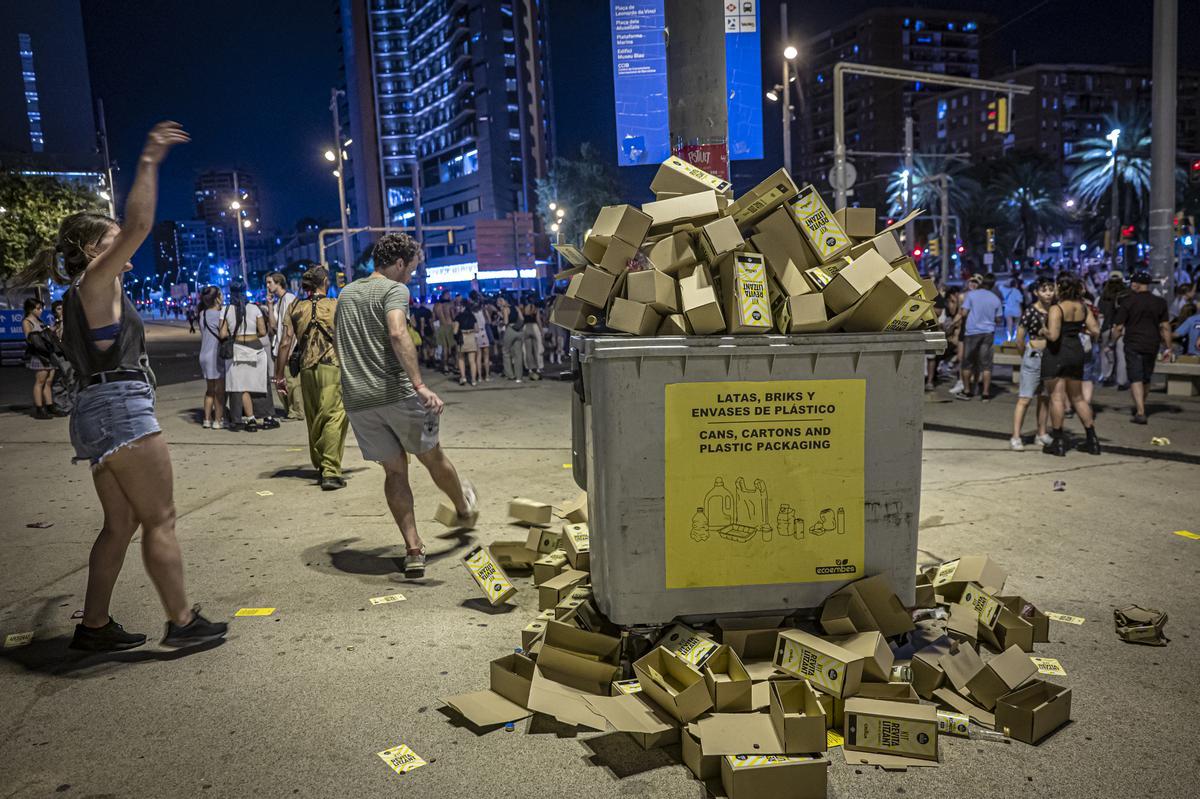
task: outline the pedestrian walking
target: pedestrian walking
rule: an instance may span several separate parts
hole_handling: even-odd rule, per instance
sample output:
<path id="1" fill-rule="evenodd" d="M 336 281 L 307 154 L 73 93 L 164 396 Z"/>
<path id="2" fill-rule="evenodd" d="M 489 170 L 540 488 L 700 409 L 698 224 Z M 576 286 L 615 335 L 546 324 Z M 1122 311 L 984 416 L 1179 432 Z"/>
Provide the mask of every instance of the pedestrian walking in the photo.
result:
<path id="1" fill-rule="evenodd" d="M 1118 271 L 1111 271 L 1100 290 L 1098 306 L 1101 323 L 1101 383 L 1106 386 L 1117 385 L 1121 391 L 1128 388 L 1128 379 L 1124 357 L 1124 344 L 1113 333 L 1116 314 L 1121 302 L 1131 294 L 1125 283 L 1123 274 Z"/>
<path id="2" fill-rule="evenodd" d="M 291 304 L 280 328 L 281 343 L 274 365 L 275 386 L 286 386 L 289 377 L 299 384 L 304 419 L 307 423 L 310 459 L 319 476 L 319 485 L 325 491 L 345 488 L 342 464 L 348 420 L 343 405 L 338 356 L 335 347 L 334 325 L 337 301 L 328 297 L 328 272 L 324 267 L 314 266 L 305 272 L 300 283 L 308 298 Z"/>
<path id="3" fill-rule="evenodd" d="M 186 316 L 189 326 L 189 334 L 193 334 L 196 333 L 197 312 L 195 307 L 193 305 L 189 304 L 186 311 Z"/>
<path id="4" fill-rule="evenodd" d="M 473 290 L 469 296 L 475 318 L 475 333 L 478 352 L 476 356 L 477 370 L 477 381 L 481 382 L 490 380 L 491 339 L 489 330 L 490 314 L 484 298 L 479 292 Z"/>
<path id="5" fill-rule="evenodd" d="M 52 341 L 49 335 L 51 329 L 41 318 L 45 303 L 35 298 L 25 299 L 22 327 L 26 342 L 25 364 L 34 374 L 32 418 L 42 420 L 66 415 L 55 408 L 53 396 L 53 385 L 55 372 L 52 361 Z"/>
<path id="6" fill-rule="evenodd" d="M 206 429 L 223 429 L 225 425 L 225 366 L 220 356 L 222 309 L 223 304 L 221 290 L 215 286 L 207 286 L 200 294 L 198 321 L 200 325 L 201 345 L 199 359 L 202 375 L 206 384 L 203 405 L 202 427 Z"/>
<path id="7" fill-rule="evenodd" d="M 421 247 L 412 237 L 402 233 L 383 235 L 374 247 L 375 273 L 345 286 L 338 298 L 334 328 L 345 408 L 364 458 L 381 464 L 385 470 L 384 492 L 389 507 L 406 543 L 405 575 L 416 578 L 425 574 L 426 550 L 417 529 L 412 492 L 408 476 L 408 455 L 412 455 L 426 468 L 436 485 L 450 498 L 462 527 L 473 527 L 478 514 L 475 489 L 468 480 L 461 480 L 452 462 L 439 445 L 440 418 L 444 407 L 442 400 L 424 384 L 407 321 L 410 294 L 405 284 L 421 260 Z"/>
<path id="8" fill-rule="evenodd" d="M 101 214 L 81 211 L 62 220 L 55 247 L 41 252 L 30 269 L 71 285 L 64 296 L 64 349 L 77 374 L 79 393 L 70 420 L 71 439 L 78 459 L 91 462 L 93 481 L 104 512 L 104 525 L 91 550 L 83 617 L 69 646 L 85 651 L 117 651 L 143 645 L 146 636 L 128 632 L 109 615 L 110 599 L 129 545 L 140 525 L 143 561 L 168 616 L 162 644 L 181 647 L 224 637 L 228 625 L 207 620 L 186 598 L 182 556 L 176 534 L 172 466 L 169 451 L 154 413 L 155 390 L 146 350 L 143 321 L 122 286 L 122 275 L 133 267 L 129 261 L 154 226 L 158 167 L 172 147 L 190 140 L 177 123 L 163 121 L 151 131 L 140 157 L 126 204 L 124 226 Z"/>
<path id="9" fill-rule="evenodd" d="M 519 308 L 503 296 L 497 301 L 503 327 L 501 349 L 502 347 L 503 370 L 507 379 L 519 384 L 522 380 L 525 368 L 523 327 L 525 323 Z"/>
<path id="10" fill-rule="evenodd" d="M 1056 290 L 1054 282 L 1042 276 L 1034 281 L 1035 302 L 1024 312 L 1018 324 L 1016 341 L 1021 353 L 1021 363 L 1019 369 L 1019 395 L 1014 411 L 1012 436 L 1010 440 L 1010 449 L 1022 452 L 1025 448 L 1022 436 L 1022 428 L 1029 405 L 1036 399 L 1036 416 L 1037 432 L 1034 443 L 1044 446 L 1051 443 L 1052 439 L 1047 430 L 1049 415 L 1049 398 L 1042 375 L 1042 359 L 1046 344 L 1044 333 L 1050 308 L 1054 302 Z"/>
<path id="11" fill-rule="evenodd" d="M 296 298 L 295 294 L 288 290 L 286 277 L 280 271 L 267 274 L 265 282 L 268 306 L 268 329 L 271 341 L 271 363 L 277 361 L 281 353 L 282 327 Z M 285 388 L 277 389 L 284 411 L 284 418 L 294 420 L 304 420 L 304 415 L 300 379 L 285 372 Z M 283 352 L 282 356 L 285 364 L 291 352 Z"/>
<path id="12" fill-rule="evenodd" d="M 961 369 L 962 391 L 954 395 L 960 399 L 969 400 L 973 398 L 976 381 L 980 382 L 980 398 L 985 402 L 989 401 L 994 349 L 994 341 L 997 319 L 1001 314 L 1002 302 L 994 292 L 994 276 L 989 273 L 985 275 L 975 274 L 969 280 L 970 289 L 964 298 L 958 317 L 963 326 L 963 347 Z"/>
<path id="13" fill-rule="evenodd" d="M 540 379 L 544 370 L 544 344 L 542 332 L 540 303 L 533 292 L 526 295 L 525 300 L 521 308 L 524 323 L 522 334 L 524 345 L 524 359 L 532 380 Z"/>
<path id="14" fill-rule="evenodd" d="M 1020 278 L 1014 277 L 1001 291 L 1005 329 L 1005 341 L 1014 341 L 1017 337 L 1017 329 L 1019 325 L 1023 309 L 1024 294 Z"/>
<path id="15" fill-rule="evenodd" d="M 256 304 L 247 302 L 244 284 L 238 281 L 229 285 L 230 304 L 223 312 L 220 329 L 220 338 L 233 337 L 232 359 L 225 362 L 225 390 L 232 403 L 241 403 L 241 425 L 230 425 L 234 429 L 241 429 L 247 432 L 256 432 L 260 429 L 254 412 L 252 392 L 262 392 L 269 381 L 267 369 L 268 353 L 266 341 L 267 329 L 264 315 Z"/>
<path id="16" fill-rule="evenodd" d="M 1085 428 L 1086 439 L 1082 449 L 1090 454 L 1100 455 L 1101 448 L 1095 432 L 1092 410 L 1083 396 L 1084 351 L 1080 336 L 1082 332 L 1099 337 L 1099 322 L 1084 301 L 1084 289 L 1082 281 L 1071 272 L 1059 276 L 1056 286 L 1057 303 L 1049 309 L 1043 335 L 1047 342 L 1042 358 L 1042 377 L 1050 394 L 1050 412 L 1052 428 L 1052 440 L 1043 447 L 1043 453 L 1065 457 L 1067 444 L 1063 429 L 1064 416 L 1069 403 Z"/>
<path id="17" fill-rule="evenodd" d="M 1165 359 L 1172 359 L 1172 332 L 1169 319 L 1167 301 L 1149 292 L 1153 278 L 1148 271 L 1138 271 L 1131 276 L 1130 283 L 1131 294 L 1118 307 L 1114 324 L 1114 337 L 1124 341 L 1125 360 L 1133 406 L 1132 423 L 1147 424 L 1146 397 L 1161 348 Z"/>

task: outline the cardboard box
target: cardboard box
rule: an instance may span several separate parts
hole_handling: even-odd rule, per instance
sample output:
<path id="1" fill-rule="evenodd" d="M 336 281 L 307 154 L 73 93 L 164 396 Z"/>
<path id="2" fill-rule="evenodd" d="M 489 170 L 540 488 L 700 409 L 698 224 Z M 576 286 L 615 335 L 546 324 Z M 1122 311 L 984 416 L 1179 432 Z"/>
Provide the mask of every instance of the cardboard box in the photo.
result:
<path id="1" fill-rule="evenodd" d="M 668 275 L 676 275 L 682 268 L 694 265 L 699 258 L 693 246 L 693 239 L 691 234 L 687 232 L 679 232 L 667 236 L 654 243 L 645 252 L 648 260 L 655 269 Z"/>
<path id="2" fill-rule="evenodd" d="M 699 673 L 706 661 L 718 651 L 721 646 L 709 636 L 677 622 L 665 631 L 657 644 L 678 657 L 693 668 Z"/>
<path id="3" fill-rule="evenodd" d="M 599 263 L 606 255 L 613 242 L 621 242 L 636 249 L 641 245 L 650 228 L 651 220 L 646 214 L 629 205 L 604 206 L 597 217 L 587 238 L 583 253 L 585 257 L 593 263 Z"/>
<path id="4" fill-rule="evenodd" d="M 761 254 L 745 252 L 732 254 L 722 261 L 721 278 L 727 304 L 728 333 L 735 334 L 765 333 L 772 331 L 773 325 L 764 261 Z"/>
<path id="5" fill-rule="evenodd" d="M 692 335 L 692 330 L 686 316 L 682 314 L 671 314 L 663 317 L 662 321 L 657 332 L 656 336 L 681 336 Z"/>
<path id="6" fill-rule="evenodd" d="M 1049 641 L 1049 618 L 1030 602 L 1019 596 L 1000 596 L 999 598 L 1009 610 L 1031 625 L 1033 635 L 1032 642 L 1037 643 L 1044 643 Z"/>
<path id="7" fill-rule="evenodd" d="M 488 550 L 481 546 L 476 546 L 467 553 L 462 561 L 491 605 L 495 606 L 507 600 L 516 593 L 516 588 Z"/>
<path id="8" fill-rule="evenodd" d="M 911 614 L 895 594 L 887 578 L 882 575 L 874 575 L 854 581 L 833 594 L 822 608 L 821 627 L 830 635 L 844 635 L 860 632 L 879 631 L 885 638 L 911 631 L 914 627 Z"/>
<path id="9" fill-rule="evenodd" d="M 539 593 L 539 610 L 553 609 L 564 599 L 569 595 L 572 589 L 590 579 L 588 572 L 572 569 L 568 569 L 537 586 Z"/>
<path id="10" fill-rule="evenodd" d="M 534 563 L 539 557 L 538 553 L 527 548 L 523 541 L 498 541 L 488 545 L 488 549 L 494 558 L 507 573 L 517 571 L 531 571 Z"/>
<path id="11" fill-rule="evenodd" d="M 707 657 L 701 671 L 711 698 L 714 712 L 749 712 L 751 708 L 751 692 L 753 683 L 736 653 L 728 647 L 721 645 L 711 656 Z"/>
<path id="12" fill-rule="evenodd" d="M 940 663 L 941 658 L 951 652 L 951 641 L 947 638 L 943 638 L 918 651 L 914 654 L 910 663 L 912 674 L 912 684 L 919 696 L 927 700 L 932 700 L 934 692 L 942 686 L 946 678 L 945 673 Z"/>
<path id="13" fill-rule="evenodd" d="M 932 303 L 919 297 L 922 287 L 901 269 L 892 269 L 871 291 L 847 321 L 844 327 L 845 332 L 901 332 L 916 329 L 922 324 L 924 314 L 932 307 Z"/>
<path id="14" fill-rule="evenodd" d="M 819 266 L 820 261 L 797 226 L 794 215 L 789 207 L 779 207 L 759 221 L 756 227 L 757 232 L 751 236 L 752 244 L 765 256 L 769 268 L 777 275 L 781 274 L 786 265 L 790 263 L 802 272 L 807 269 Z"/>
<path id="15" fill-rule="evenodd" d="M 834 637 L 827 640 L 851 652 L 863 656 L 864 660 L 863 679 L 884 683 L 889 682 L 894 659 L 892 651 L 886 639 L 878 632 L 864 632 L 845 636 Z"/>
<path id="16" fill-rule="evenodd" d="M 526 498 L 519 497 L 511 499 L 508 506 L 508 515 L 519 522 L 529 525 L 550 525 L 552 517 L 552 507 L 548 504 Z"/>
<path id="17" fill-rule="evenodd" d="M 585 692 L 600 695 L 607 694 L 611 683 L 620 673 L 620 639 L 600 633 L 585 631 L 559 621 L 549 621 L 537 660 L 538 667 L 550 679 Z"/>
<path id="18" fill-rule="evenodd" d="M 996 624 L 991 630 L 981 631 L 986 642 L 998 651 L 1002 651 L 1016 645 L 1023 651 L 1029 653 L 1034 652 L 1035 628 L 1031 623 L 1005 606 L 1000 613 Z"/>
<path id="19" fill-rule="evenodd" d="M 940 564 L 933 577 L 932 582 L 938 593 L 951 601 L 957 601 L 967 583 L 976 583 L 985 591 L 994 595 L 1002 591 L 1007 575 L 1006 570 L 986 555 L 969 555 Z"/>
<path id="20" fill-rule="evenodd" d="M 851 258 L 856 258 L 869 251 L 873 250 L 878 253 L 889 263 L 897 261 L 906 256 L 900 248 L 896 233 L 911 220 L 920 215 L 923 211 L 919 209 L 905 216 L 874 236 L 852 246 L 849 253 Z"/>
<path id="21" fill-rule="evenodd" d="M 560 510 L 557 514 L 567 522 L 575 524 L 588 522 L 588 512 L 587 495 L 586 491 L 582 491 L 572 500 L 563 502 Z"/>
<path id="22" fill-rule="evenodd" d="M 664 233 L 669 232 L 678 225 L 685 223 L 692 225 L 701 225 L 717 217 L 720 213 L 715 192 L 708 190 L 663 200 L 642 205 L 642 211 L 652 218 L 650 233 Z"/>
<path id="23" fill-rule="evenodd" d="M 661 322 L 661 316 L 649 305 L 617 297 L 612 300 L 607 320 L 607 326 L 615 330 L 641 336 L 650 336 L 655 334 Z"/>
<path id="24" fill-rule="evenodd" d="M 556 550 L 537 559 L 533 565 L 533 581 L 535 586 L 539 586 L 568 568 L 568 562 L 564 550 Z"/>
<path id="25" fill-rule="evenodd" d="M 808 680 L 778 680 L 769 682 L 769 710 L 771 722 L 784 754 L 808 754 L 827 751 L 827 743 L 825 710 Z"/>
<path id="26" fill-rule="evenodd" d="M 703 269 L 697 269 L 689 275 L 680 278 L 679 283 L 681 308 L 695 335 L 708 335 L 725 332 L 726 328 L 725 321 L 720 302 L 712 285 L 711 280 L 707 278 Z"/>
<path id="27" fill-rule="evenodd" d="M 822 293 L 830 310 L 835 313 L 840 313 L 854 305 L 864 297 L 892 271 L 890 264 L 874 251 L 869 251 L 838 271 L 824 288 Z"/>
<path id="28" fill-rule="evenodd" d="M 820 330 L 829 320 L 824 298 L 821 294 L 811 293 L 797 296 L 790 296 L 783 299 L 775 308 L 777 328 L 782 333 L 800 333 Z"/>
<path id="29" fill-rule="evenodd" d="M 452 503 L 443 500 L 439 504 L 434 516 L 434 520 L 446 527 L 457 529 L 464 525 L 460 525 L 457 512 Z"/>
<path id="30" fill-rule="evenodd" d="M 848 252 L 851 246 L 850 239 L 817 191 L 815 187 L 810 184 L 803 187 L 790 207 L 800 230 L 821 262 L 829 262 Z"/>
<path id="31" fill-rule="evenodd" d="M 698 780 L 708 780 L 718 778 L 721 772 L 721 761 L 724 757 L 716 755 L 705 756 L 702 751 L 697 724 L 688 724 L 682 729 L 681 738 L 682 758 L 684 763 Z"/>
<path id="32" fill-rule="evenodd" d="M 771 212 L 796 196 L 799 190 L 789 174 L 781 168 L 727 207 L 726 214 L 733 218 L 740 230 L 753 225 Z"/>
<path id="33" fill-rule="evenodd" d="M 932 706 L 892 701 L 860 698 L 846 700 L 844 711 L 844 748 L 851 751 L 864 751 L 932 761 L 938 761 L 938 721 L 936 709 Z"/>
<path id="34" fill-rule="evenodd" d="M 946 621 L 946 633 L 951 639 L 973 648 L 977 648 L 980 636 L 980 623 L 973 607 L 954 602 L 948 605 L 949 617 Z"/>
<path id="35" fill-rule="evenodd" d="M 618 239 L 613 239 L 608 245 L 602 258 L 597 265 L 600 269 L 613 275 L 619 275 L 629 270 L 630 263 L 640 258 L 640 251 L 639 247 Z"/>
<path id="36" fill-rule="evenodd" d="M 616 696 L 596 697 L 585 697 L 585 701 L 589 707 L 604 718 L 608 725 L 619 732 L 627 732 L 641 748 L 648 750 L 678 743 L 680 734 L 679 727 L 659 708 L 639 694 L 629 694 Z"/>
<path id="37" fill-rule="evenodd" d="M 655 269 L 648 269 L 628 274 L 625 290 L 627 300 L 650 305 L 658 314 L 670 314 L 679 312 L 678 289 L 676 281 L 670 276 Z"/>
<path id="38" fill-rule="evenodd" d="M 631 679 L 613 681 L 610 686 L 610 695 L 614 696 L 640 693 L 642 689 L 639 681 L 635 678 Z"/>
<path id="39" fill-rule="evenodd" d="M 535 644 L 544 637 L 548 620 L 540 617 L 531 621 L 521 631 L 522 649 L 528 652 L 532 650 Z"/>
<path id="40" fill-rule="evenodd" d="M 948 681 L 958 693 L 965 695 L 970 693 L 969 688 L 970 681 L 984 668 L 983 662 L 975 649 L 965 645 L 960 645 L 952 648 L 950 652 L 941 657 L 939 664 L 944 672 Z"/>
<path id="41" fill-rule="evenodd" d="M 852 238 L 857 239 L 870 238 L 876 236 L 876 212 L 875 208 L 845 207 L 834 212 L 834 217 L 846 234 Z"/>
<path id="42" fill-rule="evenodd" d="M 702 257 L 712 263 L 723 255 L 745 248 L 745 241 L 732 217 L 724 216 L 702 226 L 696 236 L 696 243 Z"/>
<path id="43" fill-rule="evenodd" d="M 730 755 L 721 758 L 721 771 L 722 785 L 729 799 L 763 799 L 767 797 L 786 797 L 790 799 L 826 799 L 829 761 L 825 758 L 800 755 Z"/>
<path id="44" fill-rule="evenodd" d="M 539 527 L 531 527 L 528 533 L 524 547 L 544 555 L 561 548 L 562 538 L 560 532 Z"/>
<path id="45" fill-rule="evenodd" d="M 574 269 L 565 270 L 568 272 L 584 268 L 590 263 L 584 253 L 573 245 L 557 243 L 551 245 Z M 559 279 L 556 275 L 556 280 Z"/>
<path id="46" fill-rule="evenodd" d="M 673 192 L 681 195 L 710 190 L 726 195 L 732 193 L 732 184 L 721 177 L 711 174 L 676 156 L 671 156 L 661 164 L 649 188 L 656 194 L 667 192 Z"/>
<path id="47" fill-rule="evenodd" d="M 1035 745 L 1070 720 L 1071 690 L 1039 679 L 1001 697 L 997 702 L 995 713 L 996 717 L 996 728 L 1008 737 Z"/>
<path id="48" fill-rule="evenodd" d="M 856 698 L 876 699 L 914 704 L 920 704 L 920 698 L 915 689 L 910 683 L 900 682 L 878 683 L 863 682 L 859 687 Z M 832 709 L 832 728 L 839 730 L 844 728 L 844 710 L 846 699 L 831 698 L 830 704 Z"/>
<path id="49" fill-rule="evenodd" d="M 616 284 L 616 275 L 612 274 L 594 266 L 587 266 L 583 272 L 572 277 L 565 293 L 566 297 L 587 305 L 601 308 L 606 306 Z"/>
<path id="50" fill-rule="evenodd" d="M 774 659 L 775 668 L 793 676 L 809 680 L 816 689 L 833 696 L 852 696 L 861 682 L 865 658 L 834 644 L 799 630 L 781 630 L 778 637 Z"/>
<path id="51" fill-rule="evenodd" d="M 934 700 L 943 706 L 947 707 L 989 729 L 993 729 L 995 725 L 995 715 L 956 692 L 949 685 L 934 691 Z"/>
<path id="52" fill-rule="evenodd" d="M 975 614 L 981 626 L 990 629 L 994 627 L 1004 606 L 1002 602 L 982 589 L 978 584 L 968 583 L 963 590 L 959 604 L 970 607 Z"/>
<path id="53" fill-rule="evenodd" d="M 739 617 L 719 618 L 716 623 L 721 632 L 721 641 L 738 655 L 739 659 L 769 659 L 773 656 L 779 629 L 784 620 L 785 616 L 765 616 L 763 617 Z"/>
<path id="54" fill-rule="evenodd" d="M 573 569 L 578 569 L 584 571 L 590 570 L 590 532 L 587 524 L 564 524 L 562 532 L 561 539 L 568 561 Z"/>
<path id="55" fill-rule="evenodd" d="M 550 318 L 551 323 L 575 332 L 586 332 L 593 328 L 601 312 L 600 308 L 589 304 L 580 299 L 563 294 L 556 298 L 551 309 Z"/>
<path id="56" fill-rule="evenodd" d="M 687 664 L 660 645 L 634 663 L 633 668 L 645 695 L 654 701 L 676 720 L 685 723 L 698 717 L 712 707 L 712 701 L 702 676 Z"/>
<path id="57" fill-rule="evenodd" d="M 972 699 L 987 710 L 994 710 L 1000 697 L 1016 689 L 1037 675 L 1038 670 L 1026 653 L 1016 646 L 1012 646 L 1003 653 L 991 659 L 967 684 Z"/>
<path id="58" fill-rule="evenodd" d="M 936 594 L 930 578 L 931 577 L 922 572 L 918 571 L 915 580 L 915 593 L 914 608 L 931 609 L 937 607 Z"/>
<path id="59" fill-rule="evenodd" d="M 489 668 L 491 689 L 447 697 L 442 700 L 478 727 L 487 727 L 514 722 L 533 714 L 527 708 L 534 667 L 533 661 L 523 655 L 514 653 L 492 661 Z"/>

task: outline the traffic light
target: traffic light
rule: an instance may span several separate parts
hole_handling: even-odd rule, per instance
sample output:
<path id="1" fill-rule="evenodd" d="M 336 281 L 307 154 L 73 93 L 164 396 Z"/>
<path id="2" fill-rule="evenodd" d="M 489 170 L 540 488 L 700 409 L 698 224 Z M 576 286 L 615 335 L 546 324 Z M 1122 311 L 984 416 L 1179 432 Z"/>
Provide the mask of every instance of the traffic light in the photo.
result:
<path id="1" fill-rule="evenodd" d="M 986 252 L 994 252 L 995 248 L 995 228 L 988 228 L 986 231 Z"/>
<path id="2" fill-rule="evenodd" d="M 987 130 L 995 132 L 1005 134 L 1009 132 L 1010 128 L 1010 122 L 1008 110 L 1008 99 L 1005 97 L 999 97 L 994 100 L 989 102 L 987 108 Z"/>
<path id="3" fill-rule="evenodd" d="M 913 251 L 913 255 L 914 259 L 918 260 L 922 259 L 923 251 L 920 247 L 916 247 Z"/>
<path id="4" fill-rule="evenodd" d="M 939 239 L 935 238 L 928 241 L 927 251 L 930 256 L 940 256 L 940 243 Z"/>
<path id="5" fill-rule="evenodd" d="M 1120 227 L 1121 244 L 1132 243 L 1136 234 L 1136 225 L 1129 225 Z"/>
<path id="6" fill-rule="evenodd" d="M 1200 184 L 1200 160 L 1195 160 L 1190 163 L 1189 178 L 1189 182 L 1193 184 Z"/>

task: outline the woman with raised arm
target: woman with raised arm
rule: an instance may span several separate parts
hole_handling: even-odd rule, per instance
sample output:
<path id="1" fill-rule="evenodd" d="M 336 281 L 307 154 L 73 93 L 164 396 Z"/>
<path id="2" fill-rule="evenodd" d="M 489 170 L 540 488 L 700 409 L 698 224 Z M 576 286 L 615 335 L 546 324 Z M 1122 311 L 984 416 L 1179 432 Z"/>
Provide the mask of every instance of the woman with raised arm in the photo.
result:
<path id="1" fill-rule="evenodd" d="M 186 599 L 181 551 L 176 537 L 172 463 L 154 411 L 154 376 L 149 366 L 142 320 L 123 289 L 123 274 L 131 269 L 130 258 L 150 233 L 154 221 L 159 165 L 173 146 L 191 140 L 177 122 L 160 122 L 149 133 L 125 207 L 124 225 L 102 214 L 86 212 L 71 215 L 62 221 L 55 247 L 39 255 L 32 268 L 71 285 L 64 296 L 63 347 L 77 374 L 78 396 L 69 424 L 76 459 L 90 461 L 94 484 L 104 512 L 104 525 L 91 550 L 84 613 L 70 646 L 85 651 L 118 651 L 142 645 L 147 636 L 127 632 L 109 616 L 110 599 L 130 541 L 141 526 L 143 562 L 167 613 L 164 646 L 186 646 L 222 638 L 228 625 L 208 621 Z"/>

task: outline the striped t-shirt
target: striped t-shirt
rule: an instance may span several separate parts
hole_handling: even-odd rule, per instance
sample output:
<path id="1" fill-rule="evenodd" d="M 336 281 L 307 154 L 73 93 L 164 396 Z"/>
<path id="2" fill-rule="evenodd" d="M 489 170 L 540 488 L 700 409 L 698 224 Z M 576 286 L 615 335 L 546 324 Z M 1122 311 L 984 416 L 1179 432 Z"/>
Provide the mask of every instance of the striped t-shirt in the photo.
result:
<path id="1" fill-rule="evenodd" d="M 395 403 L 412 396 L 415 392 L 410 379 L 394 353 L 390 342 L 386 318 L 389 311 L 400 310 L 407 314 L 410 294 L 406 286 L 377 274 L 350 283 L 338 295 L 334 329 L 340 370 L 344 408 L 348 410 L 361 410 Z"/>

